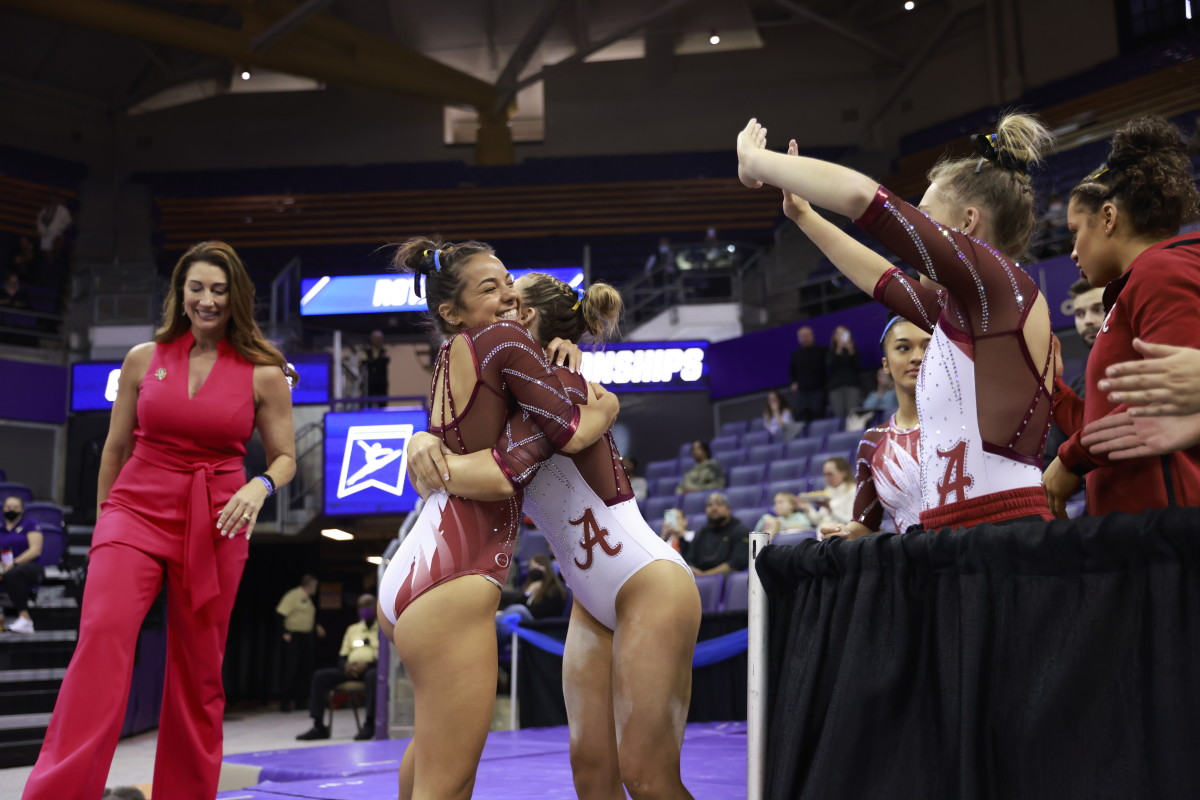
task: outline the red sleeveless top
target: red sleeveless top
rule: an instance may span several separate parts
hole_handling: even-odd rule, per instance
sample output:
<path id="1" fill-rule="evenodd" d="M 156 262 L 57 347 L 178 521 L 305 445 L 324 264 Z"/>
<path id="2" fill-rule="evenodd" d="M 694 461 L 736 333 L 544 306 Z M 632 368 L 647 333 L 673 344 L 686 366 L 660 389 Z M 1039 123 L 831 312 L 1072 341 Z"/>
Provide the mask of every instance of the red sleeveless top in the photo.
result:
<path id="1" fill-rule="evenodd" d="M 219 343 L 216 364 L 193 398 L 188 397 L 188 358 L 195 340 L 189 331 L 171 343 L 157 344 L 139 391 L 133 451 L 129 460 L 123 465 L 102 508 L 93 537 L 93 546 L 114 542 L 130 545 L 163 559 L 182 558 L 193 609 L 197 609 L 220 592 L 214 558 L 217 513 L 246 481 L 242 460 L 255 423 L 253 365 L 240 356 L 226 340 Z M 244 537 L 238 537 L 242 547 L 248 546 Z"/>

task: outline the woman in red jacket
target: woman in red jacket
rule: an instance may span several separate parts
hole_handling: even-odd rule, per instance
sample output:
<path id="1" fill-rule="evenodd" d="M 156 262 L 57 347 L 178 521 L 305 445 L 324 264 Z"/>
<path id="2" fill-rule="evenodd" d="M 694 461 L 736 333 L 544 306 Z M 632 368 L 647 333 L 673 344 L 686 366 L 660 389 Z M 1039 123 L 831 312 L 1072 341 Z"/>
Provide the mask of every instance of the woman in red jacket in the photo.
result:
<path id="1" fill-rule="evenodd" d="M 1200 347 L 1200 328 L 1195 323 L 1200 310 L 1200 234 L 1175 235 L 1182 224 L 1200 214 L 1200 197 L 1193 182 L 1185 141 L 1177 128 L 1159 117 L 1146 117 L 1129 122 L 1115 133 L 1107 162 L 1073 190 L 1068 208 L 1068 228 L 1076 238 L 1072 256 L 1091 285 L 1105 287 L 1104 300 L 1108 313 L 1087 363 L 1087 385 L 1096 387 L 1110 365 L 1140 358 L 1134 339 L 1153 344 Z M 1200 449 L 1193 447 L 1161 456 L 1130 459 L 1117 464 L 1099 448 L 1089 449 L 1082 440 L 1084 425 L 1125 412 L 1129 405 L 1116 403 L 1103 391 L 1089 391 L 1082 401 L 1059 379 L 1054 397 L 1054 419 L 1069 436 L 1043 477 L 1047 499 L 1056 516 L 1065 516 L 1065 501 L 1077 489 L 1082 475 L 1087 474 L 1088 507 L 1091 514 L 1200 504 Z"/>

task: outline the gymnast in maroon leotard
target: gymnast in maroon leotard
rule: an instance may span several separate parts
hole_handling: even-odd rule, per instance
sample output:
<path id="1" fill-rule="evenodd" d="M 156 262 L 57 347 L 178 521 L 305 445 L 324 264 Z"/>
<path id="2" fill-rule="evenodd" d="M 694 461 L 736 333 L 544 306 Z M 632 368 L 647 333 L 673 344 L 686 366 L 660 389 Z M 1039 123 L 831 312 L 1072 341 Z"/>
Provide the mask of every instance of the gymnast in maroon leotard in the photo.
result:
<path id="1" fill-rule="evenodd" d="M 467 500 L 455 495 L 453 481 L 427 499 L 416 523 L 389 564 L 379 590 L 381 630 L 393 640 L 413 686 L 416 720 L 413 739 L 401 764 L 400 797 L 468 797 L 492 718 L 497 666 L 494 620 L 520 517 L 521 489 L 540 460 L 550 457 L 555 449 L 574 453 L 598 441 L 614 420 L 618 402 L 608 393 L 583 407 L 574 406 L 539 346 L 516 320 L 520 301 L 507 271 L 488 245 L 472 242 L 451 245 L 417 238 L 401 246 L 394 260 L 400 268 L 418 273 L 437 328 L 450 339 L 439 350 L 431 393 L 430 430 L 454 452 L 494 463 L 495 488 L 484 500 Z M 515 414 L 526 415 L 545 432 L 545 437 L 514 439 L 505 424 Z"/>
<path id="2" fill-rule="evenodd" d="M 898 314 L 934 334 L 921 368 L 916 398 L 921 429 L 921 523 L 927 527 L 965 527 L 1026 517 L 1050 518 L 1039 472 L 1049 421 L 1053 375 L 1048 305 L 1033 281 L 1014 263 L 1027 247 L 1035 222 L 1027 168 L 1051 138 L 1039 122 L 1023 115 L 1007 115 L 995 134 L 975 139 L 980 158 L 948 161 L 936 166 L 919 210 L 867 177 L 837 164 L 765 151 L 765 131 L 754 119 L 738 137 L 739 173 L 745 185 L 778 185 L 794 198 L 794 219 L 848 277 Z M 806 201 L 846 214 L 923 276 L 918 283 L 814 213 Z"/>

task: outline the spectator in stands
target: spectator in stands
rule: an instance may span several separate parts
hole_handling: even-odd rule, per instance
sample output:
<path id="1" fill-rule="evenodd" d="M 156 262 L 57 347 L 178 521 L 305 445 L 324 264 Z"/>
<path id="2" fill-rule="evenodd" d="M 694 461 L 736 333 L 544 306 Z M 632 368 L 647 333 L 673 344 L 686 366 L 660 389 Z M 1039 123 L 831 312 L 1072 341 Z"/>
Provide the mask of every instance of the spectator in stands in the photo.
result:
<path id="1" fill-rule="evenodd" d="M 835 417 L 845 419 L 855 409 L 859 407 L 862 401 L 862 393 L 859 376 L 861 369 L 860 360 L 851 331 L 844 326 L 838 326 L 834 331 L 826 358 L 829 374 L 826 384 L 829 394 L 829 402 Z"/>
<path id="2" fill-rule="evenodd" d="M 538 554 L 531 558 L 524 585 L 518 597 L 511 597 L 511 590 L 502 591 L 501 610 L 497 611 L 497 618 L 514 613 L 519 615 L 523 621 L 563 616 L 566 599 L 566 588 L 558 572 L 548 555 Z"/>
<path id="3" fill-rule="evenodd" d="M 318 589 L 318 580 L 313 574 L 305 574 L 298 585 L 284 594 L 276 607 L 276 613 L 282 617 L 282 639 L 284 643 L 282 660 L 283 672 L 280 699 L 280 711 L 286 713 L 303 704 L 306 697 L 306 688 L 312 672 L 315 652 L 315 638 L 324 636 L 324 629 L 316 623 L 316 608 L 312 600 Z"/>
<path id="4" fill-rule="evenodd" d="M 695 465 L 687 471 L 677 489 L 677 493 L 681 494 L 693 491 L 725 488 L 726 480 L 723 470 L 717 461 L 712 458 L 711 451 L 707 443 L 698 440 L 692 443 L 692 456 L 695 461 Z"/>
<path id="5" fill-rule="evenodd" d="M 682 553 L 683 547 L 694 538 L 695 532 L 687 529 L 686 518 L 680 508 L 671 508 L 664 513 L 664 520 L 660 532 L 660 537 L 678 552 Z"/>
<path id="6" fill-rule="evenodd" d="M 364 723 L 354 738 L 360 740 L 372 739 L 374 728 L 376 666 L 379 650 L 376 599 L 373 594 L 362 594 L 357 601 L 358 621 L 347 627 L 339 653 L 338 666 L 318 669 L 312 675 L 309 699 L 309 711 L 313 721 L 313 728 L 295 737 L 302 741 L 328 739 L 331 732 L 324 722 L 327 698 L 330 691 L 345 681 L 360 681 L 364 683 L 366 698 L 366 713 Z"/>
<path id="7" fill-rule="evenodd" d="M 656 251 L 649 256 L 644 267 L 644 273 L 649 276 L 659 273 L 667 280 L 673 278 L 675 269 L 670 238 L 660 237 Z"/>
<path id="8" fill-rule="evenodd" d="M 756 524 L 754 530 L 770 534 L 772 538 L 778 533 L 787 531 L 812 529 L 814 525 L 808 513 L 815 513 L 810 505 L 802 501 L 794 494 L 787 492 L 779 492 L 774 497 L 773 514 L 769 513 L 762 516 Z"/>
<path id="9" fill-rule="evenodd" d="M 822 473 L 827 487 L 821 492 L 810 495 L 816 505 L 816 517 L 813 521 L 816 527 L 830 523 L 838 525 L 845 525 L 853 519 L 853 507 L 856 485 L 851 467 L 848 460 L 842 457 L 835 457 L 826 460 L 822 466 Z"/>
<path id="10" fill-rule="evenodd" d="M 0 307 L 14 309 L 26 309 L 30 307 L 28 295 L 21 284 L 21 280 L 17 273 L 13 272 L 5 276 L 3 284 L 0 288 Z"/>
<path id="11" fill-rule="evenodd" d="M 639 502 L 643 502 L 647 499 L 649 492 L 649 487 L 646 479 L 638 474 L 638 461 L 632 457 L 624 456 L 621 460 L 622 465 L 625 470 L 631 486 L 635 499 Z"/>
<path id="12" fill-rule="evenodd" d="M 1069 289 L 1069 294 L 1072 299 L 1074 325 L 1089 354 L 1105 318 L 1105 311 L 1103 303 L 1104 287 L 1094 287 L 1085 279 L 1079 279 Z M 1052 421 L 1047 440 L 1047 444 L 1044 456 L 1044 468 L 1048 467 L 1056 457 L 1058 448 L 1067 438 L 1057 424 Z M 1086 393 L 1086 355 L 1084 362 L 1078 373 L 1063 378 L 1070 378 L 1069 386 L 1080 398 L 1084 398 Z"/>
<path id="13" fill-rule="evenodd" d="M 61 192 L 55 192 L 52 196 L 49 204 L 40 211 L 37 218 L 37 229 L 40 240 L 40 248 L 45 264 L 56 265 L 60 263 L 64 252 L 65 236 L 72 223 L 72 217 L 64 202 L 64 198 Z"/>
<path id="14" fill-rule="evenodd" d="M 362 372 L 365 376 L 367 396 L 381 398 L 389 396 L 389 370 L 390 358 L 384 342 L 384 333 L 380 330 L 373 330 L 370 335 L 369 342 L 362 357 Z M 385 399 L 367 403 L 367 407 L 383 407 L 387 405 Z"/>
<path id="15" fill-rule="evenodd" d="M 776 439 L 781 439 L 787 426 L 795 422 L 794 416 L 791 407 L 778 391 L 770 390 L 767 394 L 765 407 L 763 412 L 764 428 Z"/>
<path id="16" fill-rule="evenodd" d="M 1048 258 L 1067 252 L 1069 241 L 1069 233 L 1067 229 L 1067 206 L 1059 194 L 1055 193 L 1051 195 L 1044 213 L 1039 225 L 1039 237 L 1042 243 L 1038 251 L 1039 257 Z"/>
<path id="17" fill-rule="evenodd" d="M 681 543 L 681 553 L 696 575 L 723 574 L 747 569 L 749 528 L 733 516 L 726 495 L 715 492 L 709 496 L 706 506 L 707 523 L 695 535 L 691 541 Z"/>
<path id="18" fill-rule="evenodd" d="M 24 507 L 21 497 L 9 496 L 3 502 L 3 523 L 0 527 L 0 588 L 7 592 L 18 616 L 8 629 L 15 633 L 30 634 L 36 632 L 28 608 L 30 590 L 40 584 L 44 578 L 44 570 L 37 560 L 42 553 L 43 535 L 36 521 L 23 519 Z M 0 614 L 0 631 L 4 631 L 4 619 Z"/>
<path id="19" fill-rule="evenodd" d="M 862 404 L 862 408 L 867 410 L 892 412 L 899 406 L 894 382 L 891 374 L 884 366 L 878 370 L 876 388 L 869 394 Z"/>
<path id="20" fill-rule="evenodd" d="M 795 397 L 795 414 L 799 421 L 809 422 L 814 419 L 824 417 L 826 406 L 826 348 L 816 344 L 812 329 L 808 326 L 801 326 L 797 331 L 798 346 L 792 353 L 789 371 L 791 382 L 791 389 Z"/>

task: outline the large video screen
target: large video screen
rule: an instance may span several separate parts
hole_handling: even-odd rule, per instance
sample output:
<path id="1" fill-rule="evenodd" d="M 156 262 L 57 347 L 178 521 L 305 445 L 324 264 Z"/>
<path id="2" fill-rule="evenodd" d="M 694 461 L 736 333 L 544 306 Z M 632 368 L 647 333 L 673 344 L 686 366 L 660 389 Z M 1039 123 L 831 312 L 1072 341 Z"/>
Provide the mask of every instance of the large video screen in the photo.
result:
<path id="1" fill-rule="evenodd" d="M 324 420 L 324 511 L 329 515 L 397 514 L 412 511 L 418 499 L 417 493 L 407 481 L 405 448 L 412 435 L 427 428 L 426 412 L 421 409 L 391 411 L 383 410 L 326 413 Z"/>
<path id="2" fill-rule="evenodd" d="M 117 395 L 121 364 L 120 360 L 110 362 L 80 362 L 71 365 L 71 379 L 70 408 L 71 412 L 101 411 L 110 411 Z"/>

